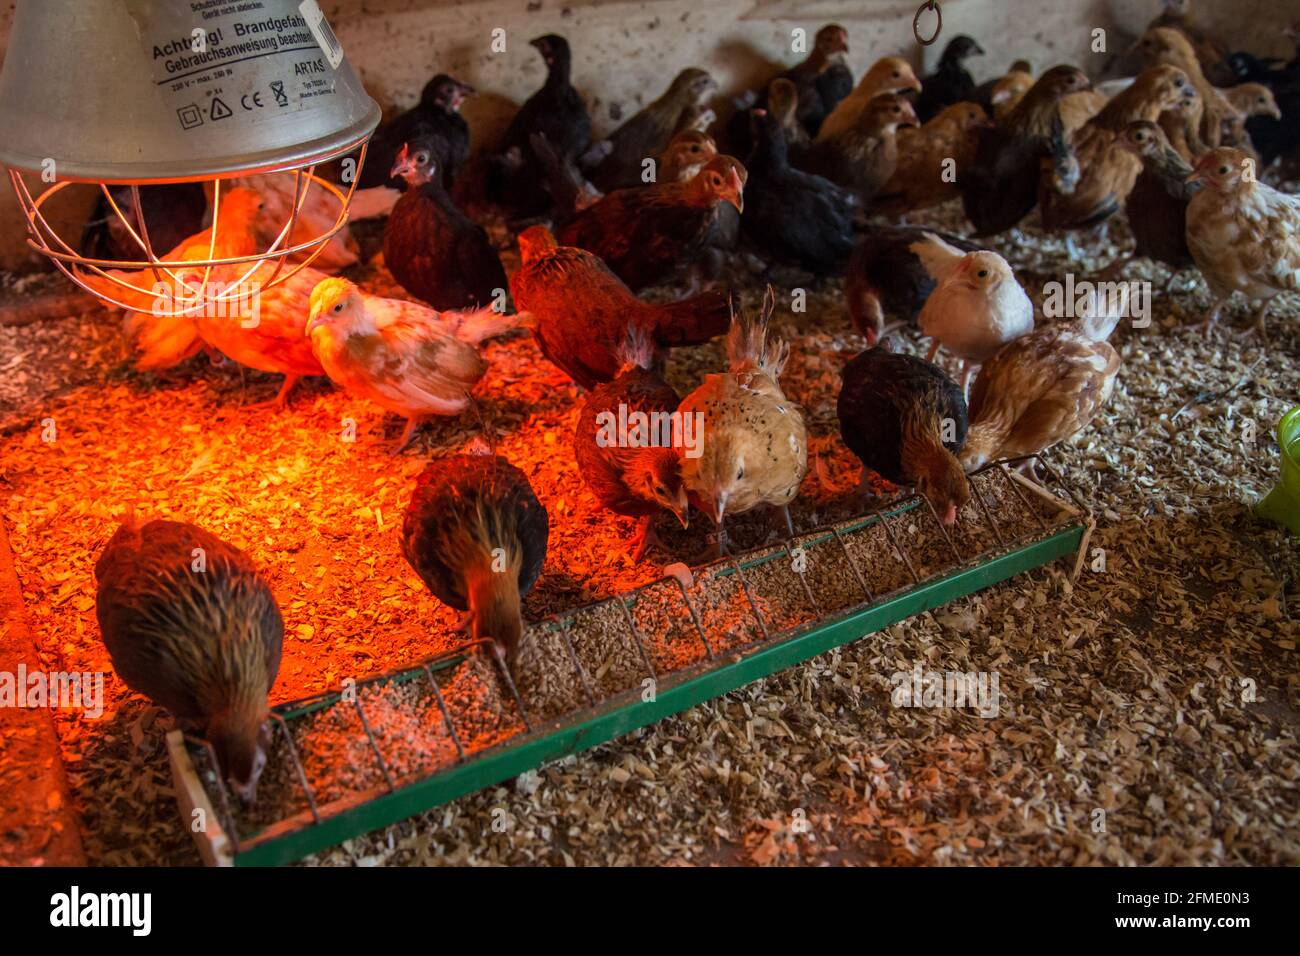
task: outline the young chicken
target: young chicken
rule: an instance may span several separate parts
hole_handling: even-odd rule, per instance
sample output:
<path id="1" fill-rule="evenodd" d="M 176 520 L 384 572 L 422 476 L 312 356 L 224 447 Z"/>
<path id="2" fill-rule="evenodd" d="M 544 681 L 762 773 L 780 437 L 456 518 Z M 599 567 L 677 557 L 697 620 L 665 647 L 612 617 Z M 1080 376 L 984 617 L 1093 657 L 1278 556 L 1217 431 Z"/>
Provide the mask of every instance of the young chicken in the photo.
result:
<path id="1" fill-rule="evenodd" d="M 916 112 L 922 124 L 928 122 L 946 108 L 970 99 L 976 88 L 972 77 L 965 67 L 965 61 L 975 56 L 983 56 L 984 50 L 974 39 L 964 34 L 959 34 L 950 41 L 943 51 L 936 72 L 922 79 L 920 92 L 915 101 Z"/>
<path id="2" fill-rule="evenodd" d="M 900 57 L 890 56 L 877 61 L 862 78 L 852 92 L 839 103 L 824 120 L 815 137 L 815 142 L 822 142 L 851 131 L 856 127 L 862 113 L 873 99 L 879 95 L 901 93 L 908 90 L 920 92 L 921 85 L 910 65 Z"/>
<path id="3" fill-rule="evenodd" d="M 391 173 L 405 182 L 408 188 L 395 205 L 387 221 L 384 236 L 384 262 L 395 279 L 408 292 L 439 310 L 483 307 L 503 300 L 507 283 L 502 264 L 484 229 L 461 212 L 446 194 L 430 142 L 418 137 L 400 149 Z"/>
<path id="4" fill-rule="evenodd" d="M 988 116 L 980 106 L 970 101 L 950 105 L 919 128 L 902 128 L 897 133 L 898 163 L 894 173 L 874 198 L 871 211 L 891 216 L 932 208 L 959 196 L 956 182 L 974 159 L 980 130 L 990 126 Z"/>
<path id="5" fill-rule="evenodd" d="M 652 521 L 664 510 L 671 511 L 686 528 L 689 522 L 689 505 L 682 479 L 680 453 L 673 443 L 682 437 L 673 435 L 670 416 L 679 409 L 680 397 L 653 368 L 657 356 L 654 343 L 643 329 L 633 327 L 621 352 L 622 366 L 614 380 L 594 387 L 583 403 L 574 435 L 574 451 L 579 473 L 600 504 L 615 513 L 638 518 L 638 531 L 633 543 L 632 559 L 638 562 L 656 541 Z M 608 421 L 632 420 L 635 415 L 646 415 L 646 427 L 628 425 L 628 435 L 612 434 Z"/>
<path id="6" fill-rule="evenodd" d="M 1216 322 L 1226 301 L 1237 291 L 1260 302 L 1250 334 L 1263 334 L 1265 317 L 1272 299 L 1280 293 L 1300 291 L 1300 197 L 1282 193 L 1257 179 L 1254 161 L 1237 149 L 1222 146 L 1203 155 L 1189 180 L 1204 183 L 1206 187 L 1192 198 L 1187 209 L 1187 242 L 1195 263 L 1208 283 L 1215 302 L 1204 324 L 1207 331 Z"/>
<path id="7" fill-rule="evenodd" d="M 730 156 L 717 156 L 692 179 L 684 183 L 664 182 L 614 191 L 586 209 L 557 232 L 561 244 L 585 249 L 598 255 L 634 291 L 667 279 L 679 266 L 692 265 L 704 247 L 712 226 L 719 219 L 719 205 L 727 202 L 743 213 L 744 166 Z"/>
<path id="8" fill-rule="evenodd" d="M 1194 87 L 1201 102 L 1202 113 L 1198 127 L 1195 131 L 1194 151 L 1199 153 L 1199 144 L 1212 149 L 1220 144 L 1223 123 L 1237 118 L 1237 112 L 1205 76 L 1191 43 L 1181 32 L 1168 27 L 1157 27 L 1148 30 L 1139 41 L 1139 49 L 1148 65 L 1169 65 L 1182 70 Z"/>
<path id="9" fill-rule="evenodd" d="M 1070 230 L 1091 228 L 1104 222 L 1121 208 L 1142 169 L 1142 164 L 1131 152 L 1118 144 L 1119 135 L 1129 123 L 1140 120 L 1155 121 L 1166 111 L 1179 109 L 1191 90 L 1189 79 L 1184 72 L 1172 66 L 1157 66 L 1142 73 L 1133 84 L 1109 102 L 1105 108 L 1070 139 L 1070 145 L 1078 161 L 1081 173 L 1078 183 L 1066 194 L 1055 189 L 1049 179 L 1042 179 L 1039 201 L 1044 227 L 1055 230 Z"/>
<path id="10" fill-rule="evenodd" d="M 779 121 L 788 152 L 797 163 L 807 151 L 811 143 L 811 139 L 807 131 L 797 118 L 798 106 L 798 95 L 794 82 L 785 78 L 777 78 L 769 85 L 767 110 Z"/>
<path id="11" fill-rule="evenodd" d="M 702 448 L 698 457 L 682 456 L 682 478 L 694 506 L 712 517 L 718 529 L 718 550 L 725 552 L 724 517 L 729 514 L 740 514 L 762 505 L 782 509 L 791 536 L 795 532 L 787 508 L 797 495 L 807 469 L 807 433 L 801 409 L 783 394 L 778 379 L 790 355 L 787 342 L 769 337 L 769 324 L 775 305 L 774 292 L 769 285 L 761 312 L 755 319 L 737 311 L 727 338 L 728 372 L 711 375 L 679 405 L 682 416 L 703 415 Z"/>
<path id="12" fill-rule="evenodd" d="M 400 114 L 378 128 L 368 144 L 366 162 L 360 172 L 358 187 L 365 188 L 385 185 L 401 189 L 401 180 L 390 174 L 402 146 L 419 137 L 427 140 L 435 166 L 440 172 L 444 187 L 449 189 L 469 156 L 470 146 L 469 127 L 460 112 L 464 100 L 476 92 L 474 88 L 446 74 L 438 74 L 427 82 L 415 107 Z"/>
<path id="13" fill-rule="evenodd" d="M 789 163 L 786 144 L 779 121 L 771 112 L 753 111 L 754 151 L 750 158 L 752 183 L 749 202 L 742 217 L 742 227 L 751 240 L 770 254 L 798 262 L 802 267 L 820 275 L 838 273 L 852 249 L 854 240 L 853 213 L 858 204 L 855 196 L 822 177 L 792 168 Z"/>
<path id="14" fill-rule="evenodd" d="M 1191 17 L 1191 0 L 1162 0 L 1162 11 L 1148 26 L 1148 28 L 1171 28 L 1182 34 L 1194 50 L 1198 62 L 1205 75 L 1215 83 L 1226 83 L 1228 72 L 1224 62 L 1229 52 L 1226 46 L 1197 25 Z"/>
<path id="15" fill-rule="evenodd" d="M 1237 81 L 1260 83 L 1272 91 L 1281 119 L 1275 119 L 1270 115 L 1256 115 L 1246 120 L 1246 131 L 1254 148 L 1260 153 L 1260 169 L 1268 167 L 1281 157 L 1300 155 L 1300 56 L 1291 68 L 1274 68 L 1250 54 L 1237 52 L 1227 59 Z"/>
<path id="16" fill-rule="evenodd" d="M 1260 164 L 1262 157 L 1256 150 L 1247 128 L 1252 119 L 1263 117 L 1278 121 L 1282 120 L 1282 113 L 1273 92 L 1263 83 L 1247 82 L 1230 87 L 1222 91 L 1225 98 L 1238 114 L 1237 118 L 1224 121 L 1221 141 L 1223 145 L 1232 146 L 1241 149 Z"/>
<path id="17" fill-rule="evenodd" d="M 989 358 L 1006 343 L 1031 331 L 1034 326 L 1034 307 L 1004 258 L 991 251 L 962 252 L 932 234 L 927 234 L 925 240 L 913 243 L 909 248 L 918 256 L 938 286 L 928 297 L 917 320 L 922 332 L 934 340 L 927 359 L 933 360 L 941 344 L 963 360 L 962 390 L 965 395 L 973 368 Z"/>
<path id="18" fill-rule="evenodd" d="M 284 622 L 268 584 L 243 552 L 192 524 L 163 520 L 140 523 L 130 515 L 113 535 L 95 564 L 97 620 L 115 671 L 130 688 L 170 711 L 183 724 L 198 730 L 212 745 L 221 771 L 242 801 L 253 802 L 271 738 L 268 697 L 280 664 Z"/>
<path id="19" fill-rule="evenodd" d="M 549 34 L 531 40 L 530 45 L 537 49 L 547 67 L 547 78 L 543 86 L 526 101 L 509 125 L 498 146 L 498 157 L 491 167 L 492 174 L 488 184 L 489 196 L 499 202 L 517 218 L 543 213 L 549 205 L 549 197 L 542 185 L 543 173 L 532 150 L 531 136 L 541 133 L 559 156 L 581 161 L 590 145 L 591 120 L 584 102 L 571 83 L 571 52 L 567 41 L 561 36 Z M 511 156 L 518 156 L 518 162 L 509 161 Z"/>
<path id="20" fill-rule="evenodd" d="M 803 162 L 804 168 L 854 192 L 863 203 L 874 197 L 895 173 L 899 159 L 897 137 L 900 126 L 918 126 L 916 115 L 908 101 L 897 94 L 884 94 L 873 99 L 861 113 L 855 127 L 838 135 L 819 139 L 809 150 Z"/>
<path id="21" fill-rule="evenodd" d="M 519 235 L 521 265 L 511 278 L 511 293 L 517 308 L 533 315 L 533 333 L 544 356 L 587 390 L 616 377 L 624 364 L 620 354 L 632 328 L 646 329 L 658 349 L 703 343 L 726 331 L 731 316 L 726 297 L 712 291 L 667 304 L 650 304 L 637 299 L 628 288 L 598 257 L 578 248 L 559 246 L 544 226 L 532 226 Z"/>
<path id="22" fill-rule="evenodd" d="M 674 135 L 658 158 L 658 182 L 684 182 L 694 178 L 711 161 L 718 155 L 716 143 L 706 132 L 694 129 L 685 129 Z"/>
<path id="23" fill-rule="evenodd" d="M 486 339 L 513 329 L 520 319 L 487 308 L 470 313 L 438 312 L 416 303 L 367 295 L 346 279 L 332 278 L 323 281 L 312 291 L 306 332 L 315 354 L 327 374 L 338 385 L 408 419 L 396 453 L 408 446 L 420 421 L 431 415 L 458 415 L 470 405 L 470 391 L 485 374 L 488 366 L 479 353 L 479 345 Z"/>
<path id="24" fill-rule="evenodd" d="M 1033 86 L 1007 118 L 996 127 L 981 131 L 975 159 L 958 182 L 966 215 L 974 226 L 976 237 L 991 236 L 1014 227 L 1034 208 L 1038 200 L 1042 157 L 1049 155 L 1054 132 L 1060 128 L 1059 103 L 1065 95 L 1090 87 L 1088 79 L 1079 69 L 1068 66 L 1057 66 L 1045 73 Z"/>
<path id="25" fill-rule="evenodd" d="M 971 495 L 967 478 L 956 457 L 967 435 L 967 408 L 960 389 L 939 367 L 913 356 L 892 351 L 890 339 L 860 354 L 845 366 L 836 410 L 844 443 L 864 464 L 864 487 L 868 469 L 896 485 L 910 486 L 927 499 L 942 522 L 951 525 Z"/>
<path id="26" fill-rule="evenodd" d="M 1170 144 L 1161 126 L 1150 121 L 1134 121 L 1127 126 L 1118 139 L 1118 144 L 1140 158 L 1144 167 L 1126 201 L 1127 218 L 1135 241 L 1134 253 L 1106 271 L 1117 272 L 1131 259 L 1144 257 L 1163 263 L 1171 269 L 1170 282 L 1180 272 L 1194 265 L 1186 240 L 1186 212 L 1191 196 L 1201 189 L 1201 184 L 1185 182 L 1193 169 Z"/>
<path id="27" fill-rule="evenodd" d="M 485 454 L 457 454 L 431 460 L 420 475 L 405 514 L 401 542 L 402 554 L 432 593 L 446 605 L 466 613 L 473 640 L 490 640 L 512 669 L 523 632 L 521 601 L 536 583 L 545 561 L 549 529 L 548 516 L 524 473 L 500 456 Z"/>
<path id="28" fill-rule="evenodd" d="M 281 248 L 310 241 L 333 229 L 341 213 L 341 203 L 336 196 L 318 184 L 308 184 L 304 178 L 302 196 L 296 195 L 297 186 L 296 177 L 282 172 L 245 176 L 236 181 L 240 186 L 254 190 L 260 195 L 263 205 L 256 221 L 259 248 L 269 248 L 290 220 L 296 200 L 301 199 L 293 229 L 281 243 Z M 346 224 L 317 250 L 305 250 L 286 257 L 289 262 L 305 261 L 310 255 L 313 268 L 333 273 L 359 262 L 359 246 Z M 355 219 L 350 206 L 349 217 Z"/>
<path id="29" fill-rule="evenodd" d="M 1120 364 L 1119 354 L 1107 341 L 1127 306 L 1128 287 L 1124 286 L 1116 301 L 1096 303 L 1082 319 L 1041 328 L 1007 344 L 982 367 L 973 389 L 969 407 L 970 426 L 959 458 L 966 470 L 975 470 L 989 461 L 1035 455 L 1077 433 L 1088 425 L 1109 399 Z"/>
<path id="30" fill-rule="evenodd" d="M 1033 86 L 1035 81 L 1028 63 L 1024 61 L 1017 61 L 1005 75 L 993 81 L 988 96 L 988 105 L 991 109 L 995 123 L 1002 124 Z"/>
<path id="31" fill-rule="evenodd" d="M 700 105 L 717 90 L 717 83 L 707 71 L 689 67 L 678 74 L 664 94 L 634 115 L 610 136 L 611 151 L 591 174 L 592 183 L 603 192 L 642 185 L 643 163 L 663 148 L 672 135 L 683 112 L 690 107 Z"/>
<path id="32" fill-rule="evenodd" d="M 867 340 L 868 345 L 873 345 L 890 330 L 885 325 L 886 316 L 894 317 L 896 325 L 915 321 L 936 285 L 922 259 L 910 247 L 915 243 L 925 241 L 929 233 L 963 253 L 981 251 L 983 247 L 953 235 L 918 228 L 886 226 L 872 229 L 863 236 L 850 258 L 845 281 L 845 295 L 854 325 Z"/>
<path id="33" fill-rule="evenodd" d="M 804 61 L 783 74 L 783 78 L 792 82 L 796 89 L 797 117 L 808 136 L 815 136 L 828 115 L 853 90 L 853 75 L 846 62 L 849 51 L 847 31 L 839 24 L 828 24 L 819 29 L 814 42 L 814 49 Z"/>

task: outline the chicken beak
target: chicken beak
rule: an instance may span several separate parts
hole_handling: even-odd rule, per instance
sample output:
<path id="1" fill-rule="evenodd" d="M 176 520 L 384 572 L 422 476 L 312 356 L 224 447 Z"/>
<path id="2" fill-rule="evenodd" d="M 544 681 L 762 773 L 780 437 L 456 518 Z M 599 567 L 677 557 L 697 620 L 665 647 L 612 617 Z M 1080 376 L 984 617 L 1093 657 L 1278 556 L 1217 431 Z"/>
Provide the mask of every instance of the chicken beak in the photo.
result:
<path id="1" fill-rule="evenodd" d="M 673 514 L 677 517 L 682 528 L 689 529 L 689 502 L 684 489 L 683 489 L 672 509 Z"/>
<path id="2" fill-rule="evenodd" d="M 1184 182 L 1188 184 L 1205 182 L 1205 176 L 1201 169 L 1195 169 L 1195 170 L 1185 178 Z"/>
<path id="3" fill-rule="evenodd" d="M 743 213 L 743 184 L 738 173 L 733 169 L 731 173 L 731 187 L 724 197 L 735 206 L 738 213 Z"/>
<path id="4" fill-rule="evenodd" d="M 415 172 L 415 165 L 410 155 L 406 146 L 404 145 L 398 154 L 394 164 L 390 172 L 390 177 L 395 178 L 403 178 Z"/>
<path id="5" fill-rule="evenodd" d="M 716 526 L 721 527 L 725 516 L 726 508 L 729 496 L 729 492 L 721 491 L 715 495 L 713 502 L 713 512 L 712 517 Z"/>
<path id="6" fill-rule="evenodd" d="M 949 502 L 943 515 L 942 521 L 945 526 L 951 526 L 955 524 L 957 519 L 957 505 L 953 502 Z"/>
<path id="7" fill-rule="evenodd" d="M 920 80 L 914 76 L 912 76 L 909 81 L 904 87 L 904 89 L 909 89 L 919 93 L 922 89 L 922 84 Z"/>
<path id="8" fill-rule="evenodd" d="M 241 802 L 246 806 L 253 806 L 256 801 L 257 780 L 255 779 L 245 783 L 240 783 L 232 778 L 228 778 L 229 785 Z"/>

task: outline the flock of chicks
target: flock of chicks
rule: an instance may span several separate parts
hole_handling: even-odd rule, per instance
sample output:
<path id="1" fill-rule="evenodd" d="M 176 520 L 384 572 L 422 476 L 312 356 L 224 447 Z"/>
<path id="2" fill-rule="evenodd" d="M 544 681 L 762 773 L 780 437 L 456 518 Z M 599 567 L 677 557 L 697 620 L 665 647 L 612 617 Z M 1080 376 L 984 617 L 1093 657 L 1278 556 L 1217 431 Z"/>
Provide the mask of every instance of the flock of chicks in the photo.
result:
<path id="1" fill-rule="evenodd" d="M 593 143 L 587 107 L 569 82 L 570 46 L 555 34 L 533 40 L 549 70 L 544 86 L 523 105 L 496 150 L 472 158 L 460 104 L 474 90 L 445 74 L 431 80 L 418 105 L 375 133 L 355 204 L 389 213 L 383 245 L 386 268 L 420 302 L 372 297 L 347 280 L 307 266 L 263 294 L 255 328 L 225 317 L 154 315 L 122 287 L 129 274 L 88 276 L 125 303 L 143 368 L 169 367 L 203 350 L 285 377 L 280 403 L 300 376 L 319 375 L 408 419 L 402 448 L 425 417 L 460 414 L 486 370 L 479 343 L 526 326 L 546 357 L 585 391 L 572 448 L 588 489 L 609 511 L 638 518 L 637 559 L 653 544 L 653 520 L 667 510 L 686 524 L 693 509 L 713 519 L 722 551 L 724 517 L 763 507 L 788 513 L 808 469 L 804 415 L 779 384 L 791 348 L 769 332 L 775 292 L 751 316 L 713 287 L 661 305 L 640 300 L 635 292 L 674 278 L 716 287 L 743 239 L 749 249 L 822 275 L 843 275 L 849 311 L 871 347 L 844 366 L 837 408 L 844 442 L 870 472 L 921 493 L 944 523 L 954 522 L 970 495 L 967 473 L 992 460 L 1030 457 L 1086 427 L 1109 397 L 1121 362 L 1108 340 L 1127 304 L 1098 302 L 1077 319 L 1036 326 L 1033 305 L 1004 258 L 975 241 L 881 221 L 960 197 L 977 238 L 1011 229 L 1037 206 L 1048 230 L 1096 229 L 1127 205 L 1139 255 L 1203 272 L 1220 306 L 1235 290 L 1265 301 L 1300 284 L 1300 202 L 1260 182 L 1249 113 L 1295 114 L 1297 63 L 1271 68 L 1277 96 L 1261 83 L 1222 92 L 1205 78 L 1204 45 L 1177 1 L 1139 42 L 1149 67 L 1107 98 L 1076 67 L 1056 66 L 1035 80 L 1022 61 L 1004 78 L 976 87 L 962 63 L 981 48 L 964 35 L 950 42 L 935 74 L 920 81 L 903 59 L 885 57 L 854 84 L 843 27 L 823 27 L 808 58 L 741 101 L 726 136 L 744 162 L 719 151 L 708 101 L 717 86 L 705 70 L 684 70 L 663 94 L 606 140 Z M 206 735 L 235 790 L 250 800 L 266 753 L 267 696 L 277 674 L 283 625 L 272 594 L 244 554 L 191 524 L 126 520 L 96 563 L 99 623 L 121 678 Z M 513 665 L 522 633 L 520 601 L 539 577 L 547 551 L 548 515 L 521 470 L 489 451 L 434 458 L 419 477 L 400 536 L 403 555 L 438 599 L 466 613 L 469 632 Z M 253 254 L 274 188 L 246 180 L 221 196 L 220 226 L 179 242 L 169 260 Z M 683 399 L 663 378 L 665 353 L 726 334 L 727 365 Z M 698 453 L 656 439 L 602 440 L 606 422 L 702 421 Z M 517 230 L 521 265 L 509 279 L 486 232 L 467 212 L 488 202 Z M 887 321 L 915 321 L 934 343 L 927 359 L 898 351 L 884 335 Z M 966 365 L 960 385 L 931 361 L 942 346 Z"/>

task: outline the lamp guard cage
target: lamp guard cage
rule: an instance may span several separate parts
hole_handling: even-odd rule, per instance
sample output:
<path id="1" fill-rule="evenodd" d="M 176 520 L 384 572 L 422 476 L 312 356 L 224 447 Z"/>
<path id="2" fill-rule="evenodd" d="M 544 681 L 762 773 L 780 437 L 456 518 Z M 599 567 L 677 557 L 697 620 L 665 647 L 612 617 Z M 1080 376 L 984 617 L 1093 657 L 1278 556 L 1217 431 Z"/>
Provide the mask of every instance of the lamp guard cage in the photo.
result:
<path id="1" fill-rule="evenodd" d="M 350 689 L 319 693 L 272 708 L 273 735 L 285 742 L 290 768 L 284 772 L 302 792 L 306 808 L 242 836 L 234 801 L 216 768 L 210 743 L 175 729 L 166 738 L 179 809 L 208 865 L 281 865 L 498 783 L 565 756 L 585 750 L 889 626 L 1058 559 L 1075 554 L 1071 577 L 1078 575 L 1095 522 L 1087 506 L 1045 461 L 1032 456 L 982 467 L 970 476 L 975 512 L 992 532 L 993 547 L 965 556 L 925 498 L 916 496 L 882 510 L 822 527 L 775 547 L 766 546 L 695 569 L 692 587 L 707 574 L 734 578 L 762 632 L 757 638 L 722 650 L 714 646 L 683 581 L 668 576 L 618 595 L 576 607 L 529 625 L 528 632 L 560 631 L 566 655 L 581 683 L 585 704 L 547 720 L 530 715 L 514 679 L 498 654 L 486 653 L 486 666 L 505 689 L 500 699 L 517 709 L 519 730 L 475 752 L 466 747 L 438 679 L 477 655 L 485 641 L 470 641 L 411 666 L 358 680 Z M 377 741 L 361 699 L 364 688 L 400 685 L 425 680 L 455 753 L 450 763 L 409 779 L 397 780 Z M 860 601 L 829 614 L 822 609 L 804 571 L 798 573 L 815 618 L 797 626 L 774 631 L 765 619 L 746 574 L 765 564 L 805 547 L 831 546 L 843 553 L 860 589 Z M 324 802 L 309 781 L 291 726 L 337 707 L 351 708 L 381 780 L 376 786 Z M 605 607 L 618 607 L 656 691 L 647 700 L 636 683 L 602 698 L 595 693 L 589 674 L 565 628 L 567 622 Z M 631 610 L 638 596 L 675 580 L 705 654 L 699 661 L 663 674 L 657 672 Z M 893 558 L 907 570 L 901 587 L 875 594 L 849 547 L 850 537 L 879 527 Z M 924 575 L 891 523 L 919 515 L 939 528 L 952 562 Z M 1004 482 L 1014 506 L 1033 518 L 1030 529 L 1016 536 L 1004 535 L 982 482 Z M 1011 465 L 1043 466 L 1058 494 L 1010 470 Z M 1056 510 L 1050 523 L 1041 511 L 1048 506 Z M 191 824 L 201 814 L 205 826 Z"/>
<path id="2" fill-rule="evenodd" d="M 90 286 L 81 278 L 84 269 L 122 288 L 156 299 L 156 286 L 166 274 L 182 301 L 193 302 L 180 308 L 159 309 L 156 304 L 147 311 L 156 316 L 196 315 L 216 305 L 287 281 L 316 259 L 330 240 L 345 226 L 368 148 L 369 133 L 363 139 L 297 168 L 265 170 L 264 175 L 294 175 L 294 191 L 289 217 L 268 248 L 257 253 L 235 257 L 215 257 L 220 218 L 222 184 L 258 172 L 250 169 L 232 177 L 213 178 L 211 234 L 207 258 L 188 260 L 160 259 L 152 245 L 140 195 L 140 183 L 97 183 L 102 194 L 145 258 L 137 260 L 112 260 L 84 256 L 61 237 L 42 212 L 42 205 L 76 180 L 57 181 L 33 196 L 19 168 L 8 168 L 9 178 L 29 230 L 28 245 L 52 261 L 68 279 L 100 300 L 125 311 L 144 312 L 139 301 L 131 305 Z M 339 203 L 335 220 L 318 235 L 290 244 L 301 210 L 313 185 L 329 193 Z M 347 191 L 315 174 L 318 165 L 360 149 Z M 213 268 L 250 264 L 246 271 L 214 293 L 209 287 Z M 139 229 L 123 212 L 108 186 L 129 184 Z M 155 284 L 145 287 L 109 273 L 107 269 L 128 270 L 152 276 Z M 244 286 L 264 262 L 273 259 L 276 263 L 269 277 L 251 289 Z M 203 270 L 198 285 L 192 285 L 187 273 Z M 287 258 L 305 252 L 304 258 L 286 268 Z"/>

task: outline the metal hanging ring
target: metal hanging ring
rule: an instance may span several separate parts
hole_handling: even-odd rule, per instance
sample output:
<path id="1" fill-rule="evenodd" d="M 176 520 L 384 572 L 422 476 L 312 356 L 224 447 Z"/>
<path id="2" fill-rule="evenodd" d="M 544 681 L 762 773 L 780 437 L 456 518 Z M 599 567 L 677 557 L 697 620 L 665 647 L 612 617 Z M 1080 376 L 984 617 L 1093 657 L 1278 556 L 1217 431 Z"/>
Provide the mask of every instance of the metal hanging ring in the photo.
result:
<path id="1" fill-rule="evenodd" d="M 914 35 L 918 43 L 924 46 L 932 45 L 938 38 L 942 29 L 942 12 L 937 0 L 926 0 L 918 9 L 914 17 L 913 24 Z M 928 9 L 935 13 L 937 22 L 934 33 L 928 40 L 921 37 L 919 23 L 922 14 Z"/>

